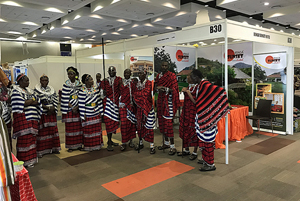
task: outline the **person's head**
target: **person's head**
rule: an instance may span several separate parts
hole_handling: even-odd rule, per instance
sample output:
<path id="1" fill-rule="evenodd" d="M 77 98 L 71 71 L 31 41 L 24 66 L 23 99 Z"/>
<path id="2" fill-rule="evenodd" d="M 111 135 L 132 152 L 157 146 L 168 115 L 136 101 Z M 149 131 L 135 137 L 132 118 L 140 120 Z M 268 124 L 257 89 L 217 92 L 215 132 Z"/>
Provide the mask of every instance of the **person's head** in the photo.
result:
<path id="1" fill-rule="evenodd" d="M 163 74 L 167 72 L 169 68 L 169 66 L 168 62 L 164 61 L 163 61 L 161 65 L 161 70 Z"/>
<path id="2" fill-rule="evenodd" d="M 115 77 L 116 75 L 116 68 L 114 66 L 110 66 L 108 70 L 108 72 L 110 76 L 111 77 Z"/>
<path id="3" fill-rule="evenodd" d="M 82 77 L 82 83 L 84 83 L 88 89 L 89 88 L 94 84 L 92 76 L 88 74 L 84 74 Z"/>
<path id="4" fill-rule="evenodd" d="M 190 84 L 193 84 L 200 83 L 203 78 L 203 76 L 201 72 L 202 71 L 200 71 L 196 69 L 194 69 L 187 78 L 187 82 Z"/>
<path id="5" fill-rule="evenodd" d="M 76 80 L 74 79 L 78 79 L 78 77 L 79 73 L 78 73 L 77 69 L 71 66 L 67 68 L 68 77 L 72 82 Z"/>
<path id="6" fill-rule="evenodd" d="M 101 75 L 102 74 L 98 73 L 96 75 L 96 79 L 99 83 L 101 80 Z"/>
<path id="7" fill-rule="evenodd" d="M 129 79 L 131 76 L 131 70 L 129 69 L 125 69 L 124 72 L 124 77 L 125 79 Z"/>
<path id="8" fill-rule="evenodd" d="M 17 81 L 16 79 L 18 85 L 22 88 L 24 88 L 24 89 L 29 86 L 29 79 L 26 75 L 22 73 L 23 74 L 19 74 L 17 77 Z"/>
<path id="9" fill-rule="evenodd" d="M 40 83 L 43 88 L 46 88 L 48 86 L 49 80 L 48 75 L 47 77 L 44 73 L 40 78 Z"/>

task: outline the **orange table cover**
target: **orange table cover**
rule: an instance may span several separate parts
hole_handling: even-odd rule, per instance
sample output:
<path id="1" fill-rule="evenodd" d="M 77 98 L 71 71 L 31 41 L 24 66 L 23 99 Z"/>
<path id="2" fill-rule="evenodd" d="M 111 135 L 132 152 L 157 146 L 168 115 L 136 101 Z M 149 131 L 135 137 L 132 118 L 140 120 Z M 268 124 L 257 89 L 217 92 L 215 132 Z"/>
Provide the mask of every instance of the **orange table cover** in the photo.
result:
<path id="1" fill-rule="evenodd" d="M 235 109 L 230 110 L 230 114 L 228 114 L 228 137 L 229 141 L 239 141 L 243 139 L 244 139 L 244 137 L 253 133 L 253 130 L 247 118 L 245 117 L 249 115 L 249 110 L 248 106 L 234 105 L 231 106 Z M 223 118 L 217 123 L 218 129 L 218 133 L 215 140 L 215 144 L 216 148 L 225 149 L 225 145 L 223 143 L 225 140 L 225 118 Z"/>

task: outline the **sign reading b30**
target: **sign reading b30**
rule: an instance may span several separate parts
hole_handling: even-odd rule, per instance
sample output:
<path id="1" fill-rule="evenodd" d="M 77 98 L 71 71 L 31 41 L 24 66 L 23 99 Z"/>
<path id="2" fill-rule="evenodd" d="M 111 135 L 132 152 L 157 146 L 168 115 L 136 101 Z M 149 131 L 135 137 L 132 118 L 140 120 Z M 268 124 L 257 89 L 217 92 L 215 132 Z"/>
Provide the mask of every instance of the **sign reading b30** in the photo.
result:
<path id="1" fill-rule="evenodd" d="M 217 33 L 222 32 L 222 25 L 220 24 L 218 25 L 216 25 L 210 26 L 210 33 Z"/>

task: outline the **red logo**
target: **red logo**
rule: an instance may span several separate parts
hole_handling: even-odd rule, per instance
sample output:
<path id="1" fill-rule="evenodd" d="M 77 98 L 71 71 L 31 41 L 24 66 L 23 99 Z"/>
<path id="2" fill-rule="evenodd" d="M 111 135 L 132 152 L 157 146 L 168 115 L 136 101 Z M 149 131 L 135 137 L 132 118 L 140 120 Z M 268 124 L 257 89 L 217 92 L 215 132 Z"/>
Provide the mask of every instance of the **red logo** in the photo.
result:
<path id="1" fill-rule="evenodd" d="M 136 59 L 133 57 L 131 57 L 130 60 L 132 62 Z"/>
<path id="2" fill-rule="evenodd" d="M 176 57 L 177 61 L 182 61 L 183 57 L 183 52 L 180 50 L 179 49 L 176 53 Z"/>
<path id="3" fill-rule="evenodd" d="M 232 61 L 235 57 L 235 53 L 232 49 L 228 49 L 228 61 Z"/>
<path id="4" fill-rule="evenodd" d="M 267 56 L 265 60 L 267 64 L 272 64 L 274 60 L 275 59 L 271 56 Z"/>

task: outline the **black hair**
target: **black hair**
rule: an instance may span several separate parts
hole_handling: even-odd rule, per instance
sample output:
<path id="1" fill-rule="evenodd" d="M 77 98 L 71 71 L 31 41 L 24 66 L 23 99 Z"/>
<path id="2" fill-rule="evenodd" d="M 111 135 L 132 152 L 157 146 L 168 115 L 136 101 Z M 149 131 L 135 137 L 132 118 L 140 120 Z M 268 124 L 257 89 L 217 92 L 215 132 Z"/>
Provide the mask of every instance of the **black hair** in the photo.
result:
<path id="1" fill-rule="evenodd" d="M 19 85 L 20 81 L 24 79 L 26 76 L 26 75 L 22 73 L 18 75 L 16 81 L 17 79 L 16 84 Z"/>
<path id="2" fill-rule="evenodd" d="M 197 69 L 193 69 L 191 73 L 191 75 L 192 75 L 198 78 L 200 82 L 203 78 L 203 74 L 201 73 L 202 72 Z"/>
<path id="3" fill-rule="evenodd" d="M 40 79 L 41 81 L 43 78 L 47 78 L 49 81 L 49 77 L 45 75 L 41 76 Z"/>
<path id="4" fill-rule="evenodd" d="M 87 77 L 91 75 L 88 74 L 85 74 L 82 76 L 82 80 L 81 80 L 83 84 L 87 81 Z"/>
<path id="5" fill-rule="evenodd" d="M 79 76 L 79 72 L 78 72 L 77 68 L 75 68 L 72 66 L 71 66 L 67 68 L 67 73 L 70 69 L 74 71 L 77 76 Z"/>

